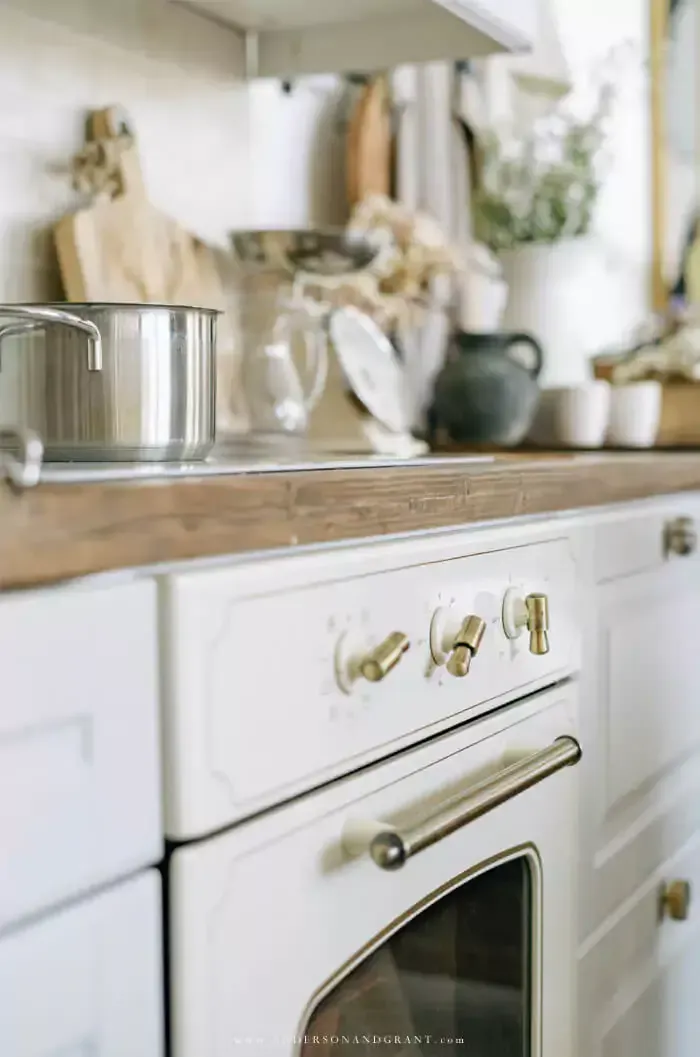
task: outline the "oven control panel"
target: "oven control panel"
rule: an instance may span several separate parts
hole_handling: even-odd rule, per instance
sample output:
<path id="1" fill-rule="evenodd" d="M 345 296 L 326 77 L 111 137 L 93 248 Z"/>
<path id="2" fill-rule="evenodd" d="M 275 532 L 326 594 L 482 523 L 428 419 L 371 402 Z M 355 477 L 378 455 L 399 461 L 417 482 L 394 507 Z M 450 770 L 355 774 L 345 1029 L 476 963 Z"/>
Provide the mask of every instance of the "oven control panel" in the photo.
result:
<path id="1" fill-rule="evenodd" d="M 436 560 L 409 562 L 414 543 L 394 546 L 395 562 L 360 568 L 354 562 L 296 558 L 258 566 L 168 577 L 164 585 L 168 628 L 166 721 L 177 802 L 168 806 L 168 835 L 176 839 L 212 830 L 285 798 L 564 678 L 578 667 L 574 560 L 568 539 L 562 538 Z"/>

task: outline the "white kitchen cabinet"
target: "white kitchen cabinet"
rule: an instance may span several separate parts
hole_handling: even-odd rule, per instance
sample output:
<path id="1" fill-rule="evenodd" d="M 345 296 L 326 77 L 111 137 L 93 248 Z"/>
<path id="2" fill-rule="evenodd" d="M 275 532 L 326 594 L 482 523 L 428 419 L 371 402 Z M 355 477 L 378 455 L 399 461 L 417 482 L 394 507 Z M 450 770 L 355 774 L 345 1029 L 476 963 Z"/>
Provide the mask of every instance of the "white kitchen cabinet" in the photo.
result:
<path id="1" fill-rule="evenodd" d="M 0 929 L 158 861 L 163 850 L 158 719 L 158 646 L 155 584 L 144 581 L 101 588 L 73 587 L 0 596 L 0 670 L 2 674 L 2 704 L 0 708 Z"/>
<path id="2" fill-rule="evenodd" d="M 585 619 L 582 738 L 584 743 L 582 820 L 582 902 L 581 935 L 584 940 L 654 870 L 700 827 L 700 710 L 697 705 L 700 682 L 700 652 L 697 645 L 700 622 L 700 562 L 695 554 L 667 560 L 663 557 L 664 528 L 677 515 L 695 511 L 697 503 L 667 506 L 660 502 L 594 527 L 594 576 L 604 581 L 592 587 Z"/>
<path id="3" fill-rule="evenodd" d="M 249 34 L 248 63 L 251 76 L 290 77 L 313 73 L 385 69 L 402 64 L 483 56 L 496 52 L 524 51 L 532 46 L 536 25 L 535 0 L 351 0 L 187 0 L 187 6 Z"/>
<path id="4" fill-rule="evenodd" d="M 11 1057 L 162 1057 L 164 1042 L 162 1000 L 161 886 L 159 874 L 152 870 L 96 896 L 70 906 L 0 938 L 0 1055 Z"/>
<path id="5" fill-rule="evenodd" d="M 625 905 L 600 938 L 596 938 L 582 959 L 579 976 L 579 1053 L 588 1057 L 695 1057 L 700 1036 L 700 1005 L 697 994 L 697 982 L 700 975 L 700 916 L 692 910 L 687 920 L 677 921 L 660 912 L 660 895 L 673 880 L 684 880 L 700 891 L 700 840 L 697 834 L 682 851 L 647 878 L 637 894 Z"/>
<path id="6" fill-rule="evenodd" d="M 579 1052 L 587 1057 L 689 1057 L 696 1052 L 700 1029 L 697 980 L 700 969 L 700 749 L 700 652 L 697 645 L 700 622 L 700 553 L 691 544 L 683 557 L 665 553 L 668 526 L 685 516 L 700 527 L 700 504 L 697 495 L 634 505 L 593 519 L 585 531 L 590 561 L 580 608 L 584 626 L 581 724 L 580 875 Z M 660 914 L 660 891 L 673 880 L 687 881 L 697 896 L 685 921 Z"/>
<path id="7" fill-rule="evenodd" d="M 604 1034 L 595 1040 L 593 1046 L 585 1051 L 588 1057 L 621 1057 L 626 1054 L 635 1057 L 696 1057 L 700 1019 L 698 1015 L 697 982 L 700 977 L 700 947 L 696 936 L 694 944 L 686 945 L 675 960 L 652 975 L 647 987 L 639 993 L 634 1003 L 604 1027 Z"/>

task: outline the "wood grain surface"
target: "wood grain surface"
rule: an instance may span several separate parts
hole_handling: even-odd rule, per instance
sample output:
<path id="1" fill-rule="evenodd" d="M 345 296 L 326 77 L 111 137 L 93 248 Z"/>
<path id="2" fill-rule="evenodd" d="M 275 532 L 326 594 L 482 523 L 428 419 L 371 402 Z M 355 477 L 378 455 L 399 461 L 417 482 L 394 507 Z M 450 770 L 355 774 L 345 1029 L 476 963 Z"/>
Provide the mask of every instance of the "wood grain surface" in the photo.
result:
<path id="1" fill-rule="evenodd" d="M 694 454 L 597 455 L 571 459 L 564 457 L 504 457 L 482 465 L 455 458 L 454 462 L 417 466 L 245 474 L 237 476 L 95 484 L 45 484 L 19 495 L 0 482 L 0 589 L 23 588 L 116 569 L 204 557 L 361 539 L 618 502 L 660 494 L 700 489 L 700 455 Z"/>
<path id="2" fill-rule="evenodd" d="M 120 189 L 114 198 L 98 196 L 90 204 L 62 218 L 55 227 L 55 240 L 65 295 L 70 302 L 85 302 L 150 303 L 226 309 L 226 298 L 213 250 L 154 207 L 149 201 L 141 169 L 136 140 L 132 138 L 131 145 L 120 152 L 114 174 Z M 122 108 L 111 107 L 91 112 L 88 138 L 103 144 L 117 144 L 125 132 Z M 133 131 L 125 128 L 133 138 Z"/>

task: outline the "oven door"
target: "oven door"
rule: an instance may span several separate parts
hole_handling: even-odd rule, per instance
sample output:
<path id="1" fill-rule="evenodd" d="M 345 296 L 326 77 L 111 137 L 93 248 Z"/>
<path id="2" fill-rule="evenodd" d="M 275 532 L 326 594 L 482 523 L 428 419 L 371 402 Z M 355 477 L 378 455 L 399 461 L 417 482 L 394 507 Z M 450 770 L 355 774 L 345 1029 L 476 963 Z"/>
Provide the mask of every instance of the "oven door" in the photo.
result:
<path id="1" fill-rule="evenodd" d="M 574 689 L 571 685 L 543 693 L 205 842 L 175 851 L 171 863 L 172 1044 L 175 1057 L 228 1057 L 232 1054 L 284 1057 L 344 1057 L 378 1053 L 483 1057 L 572 1057 L 575 948 L 576 787 L 578 750 Z"/>

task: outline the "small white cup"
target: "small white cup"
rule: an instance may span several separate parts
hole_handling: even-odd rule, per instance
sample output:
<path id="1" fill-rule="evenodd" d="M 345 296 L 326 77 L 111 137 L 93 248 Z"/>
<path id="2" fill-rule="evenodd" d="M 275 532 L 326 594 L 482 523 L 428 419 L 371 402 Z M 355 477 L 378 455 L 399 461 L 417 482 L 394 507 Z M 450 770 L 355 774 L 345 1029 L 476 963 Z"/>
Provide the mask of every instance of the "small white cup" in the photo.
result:
<path id="1" fill-rule="evenodd" d="M 604 380 L 593 380 L 576 386 L 557 389 L 551 393 L 554 440 L 566 447 L 585 448 L 597 448 L 602 446 L 608 427 L 610 408 L 610 384 Z"/>
<path id="2" fill-rule="evenodd" d="M 609 445 L 621 447 L 646 448 L 653 446 L 656 440 L 660 422 L 662 405 L 662 385 L 657 381 L 641 381 L 626 385 L 612 386 L 609 425 L 607 440 Z"/>

